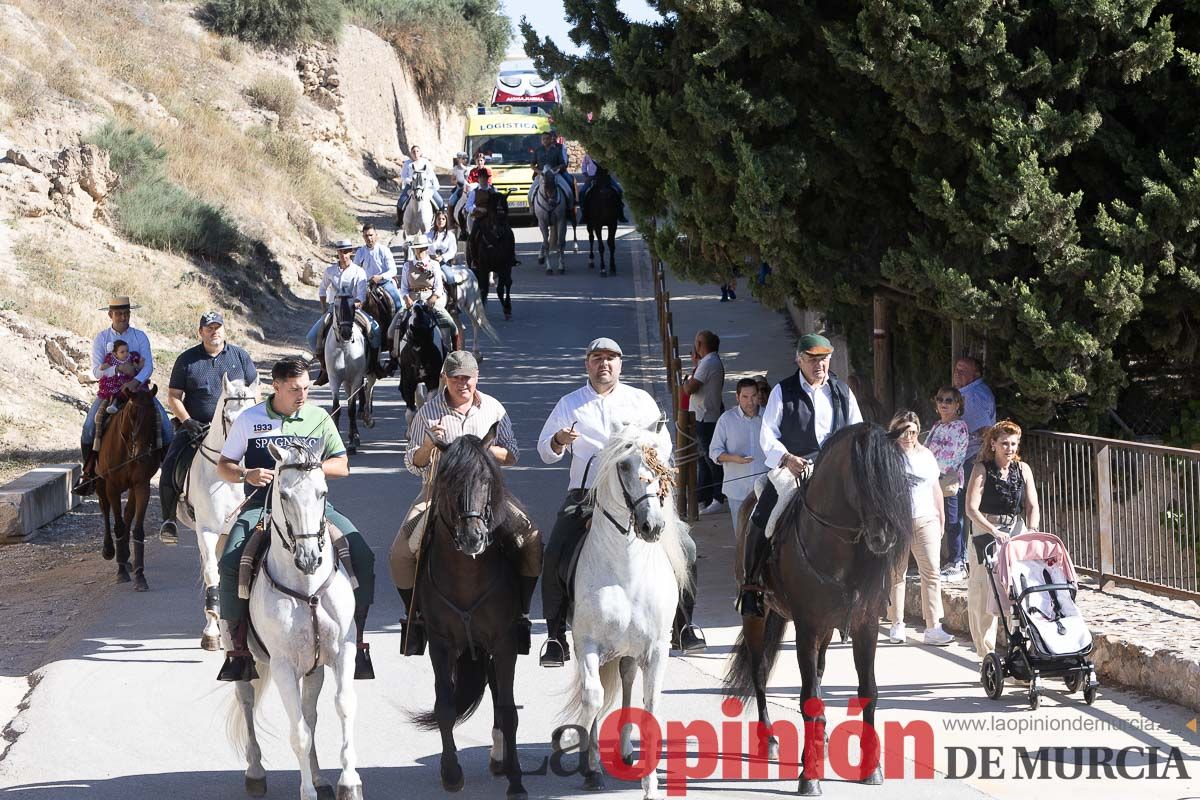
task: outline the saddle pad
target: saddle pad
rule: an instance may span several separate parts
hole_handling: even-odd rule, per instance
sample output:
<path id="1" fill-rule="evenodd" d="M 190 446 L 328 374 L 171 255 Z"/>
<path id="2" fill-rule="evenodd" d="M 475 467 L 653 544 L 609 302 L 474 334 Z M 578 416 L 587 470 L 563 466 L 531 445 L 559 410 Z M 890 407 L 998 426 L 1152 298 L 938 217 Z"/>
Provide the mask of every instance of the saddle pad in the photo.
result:
<path id="1" fill-rule="evenodd" d="M 774 507 L 765 531 L 765 536 L 768 540 L 772 539 L 777 521 L 793 496 L 799 489 L 799 485 L 794 475 L 787 469 L 783 467 L 777 467 L 766 476 L 774 486 L 778 496 L 778 500 Z"/>

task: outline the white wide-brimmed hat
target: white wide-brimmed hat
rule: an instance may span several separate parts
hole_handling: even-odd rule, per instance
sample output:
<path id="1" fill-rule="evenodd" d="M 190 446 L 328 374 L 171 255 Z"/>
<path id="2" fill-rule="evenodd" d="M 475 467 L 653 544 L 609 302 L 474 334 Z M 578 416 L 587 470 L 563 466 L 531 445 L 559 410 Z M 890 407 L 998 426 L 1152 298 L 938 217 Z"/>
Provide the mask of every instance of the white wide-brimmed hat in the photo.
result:
<path id="1" fill-rule="evenodd" d="M 131 304 L 129 296 L 112 296 L 107 307 L 98 310 L 104 310 L 108 311 L 117 310 L 128 310 L 141 308 Z"/>
<path id="2" fill-rule="evenodd" d="M 422 233 L 418 233 L 406 242 L 409 247 L 415 250 L 420 249 L 429 249 L 431 243 L 426 235 Z"/>

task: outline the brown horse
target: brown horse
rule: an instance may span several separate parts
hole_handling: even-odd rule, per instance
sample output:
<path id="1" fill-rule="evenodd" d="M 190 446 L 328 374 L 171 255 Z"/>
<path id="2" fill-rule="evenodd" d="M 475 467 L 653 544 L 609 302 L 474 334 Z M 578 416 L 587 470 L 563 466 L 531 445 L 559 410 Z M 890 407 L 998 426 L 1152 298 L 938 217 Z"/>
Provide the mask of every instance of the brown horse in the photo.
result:
<path id="1" fill-rule="evenodd" d="M 839 430 L 824 443 L 806 490 L 802 488 L 790 497 L 775 522 L 774 552 L 763 574 L 769 609 L 766 617 L 743 617 L 743 630 L 736 643 L 724 681 L 729 694 L 745 699 L 756 697 L 759 715 L 759 748 L 766 749 L 769 758 L 778 758 L 778 742 L 768 715 L 765 690 L 789 618 L 795 623 L 797 660 L 802 678 L 801 706 L 804 722 L 803 770 L 798 791 L 803 796 L 819 795 L 825 718 L 822 705 L 808 701 L 820 698 L 826 651 L 835 628 L 850 629 L 864 724 L 873 732 L 877 692 L 874 670 L 879 618 L 886 606 L 894 563 L 908 553 L 911 534 L 911 502 L 905 458 L 880 426 L 862 423 Z M 881 784 L 878 739 L 874 737 L 874 753 L 864 734 L 861 780 L 868 784 Z M 744 530 L 753 505 L 747 502 L 738 526 Z"/>
<path id="2" fill-rule="evenodd" d="M 147 391 L 137 391 L 107 423 L 104 430 L 97 462 L 96 492 L 105 523 L 105 535 L 102 554 L 105 560 L 117 559 L 117 583 L 125 583 L 133 580 L 135 591 L 148 591 L 148 585 L 144 576 L 145 533 L 143 524 L 150 497 L 150 481 L 159 468 L 163 455 L 159 425 L 160 415 L 154 401 L 157 386 Z M 122 514 L 122 497 L 127 491 L 129 495 Z M 129 565 L 131 532 L 133 564 Z"/>

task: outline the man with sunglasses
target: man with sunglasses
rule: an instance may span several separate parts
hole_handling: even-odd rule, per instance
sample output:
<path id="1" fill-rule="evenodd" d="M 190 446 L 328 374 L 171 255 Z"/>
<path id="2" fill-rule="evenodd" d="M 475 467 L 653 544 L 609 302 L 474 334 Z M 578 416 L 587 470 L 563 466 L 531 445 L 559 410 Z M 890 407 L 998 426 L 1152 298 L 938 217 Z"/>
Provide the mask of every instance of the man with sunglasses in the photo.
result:
<path id="1" fill-rule="evenodd" d="M 813 463 L 823 443 L 840 429 L 863 421 L 856 398 L 848 386 L 831 373 L 830 367 L 833 346 L 825 336 L 811 332 L 800 338 L 796 351 L 797 372 L 773 387 L 763 414 L 760 442 L 768 468 L 785 468 L 799 480 L 808 480 Z M 743 616 L 762 617 L 765 613 L 762 585 L 762 570 L 769 552 L 769 541 L 764 533 L 779 497 L 774 486 L 769 480 L 758 499 L 746 533 L 743 566 L 745 576 L 737 607 Z"/>

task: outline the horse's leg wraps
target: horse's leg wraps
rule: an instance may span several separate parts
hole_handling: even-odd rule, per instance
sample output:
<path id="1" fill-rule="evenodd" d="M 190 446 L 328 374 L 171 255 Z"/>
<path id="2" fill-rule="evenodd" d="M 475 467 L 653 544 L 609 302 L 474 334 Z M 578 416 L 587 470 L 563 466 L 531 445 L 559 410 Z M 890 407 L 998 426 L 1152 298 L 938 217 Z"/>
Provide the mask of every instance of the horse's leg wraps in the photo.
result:
<path id="1" fill-rule="evenodd" d="M 359 589 L 359 583 L 354 570 L 351 558 L 349 542 L 343 537 L 338 537 L 333 540 L 332 545 L 337 558 L 341 565 L 345 571 L 353 589 Z"/>
<path id="2" fill-rule="evenodd" d="M 238 583 L 238 595 L 240 599 L 248 600 L 250 596 L 250 589 L 254 571 L 254 567 L 258 554 L 267 538 L 264 526 L 258 525 L 252 531 L 243 551 L 239 562 Z"/>

